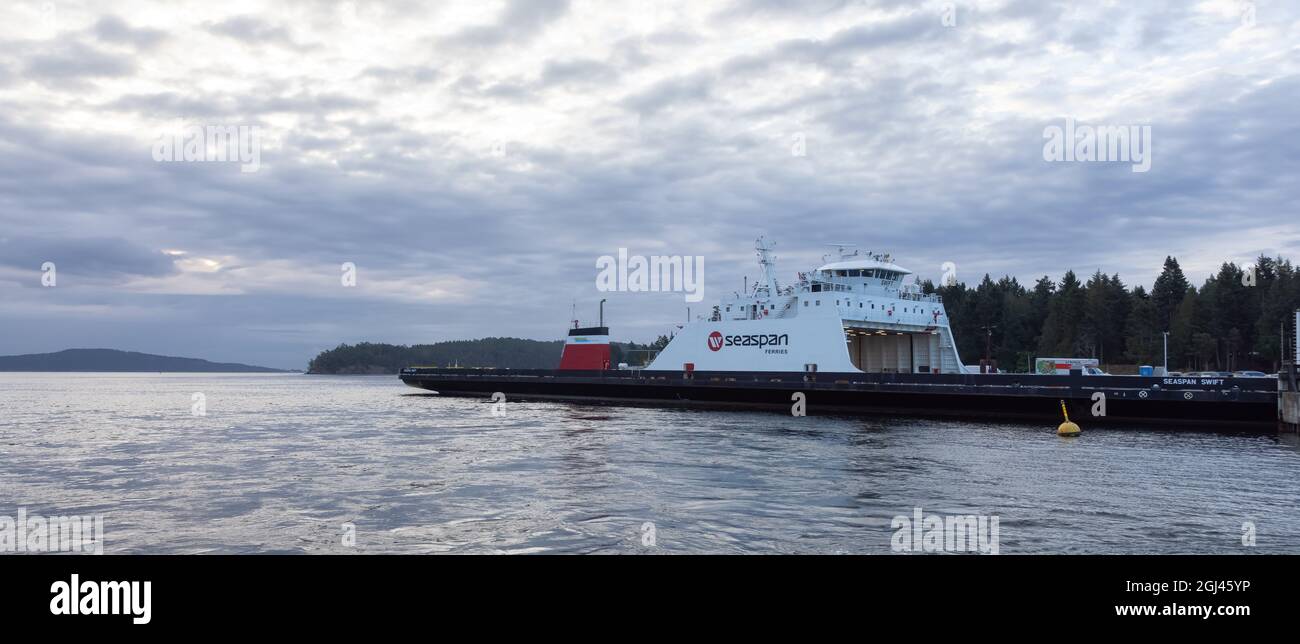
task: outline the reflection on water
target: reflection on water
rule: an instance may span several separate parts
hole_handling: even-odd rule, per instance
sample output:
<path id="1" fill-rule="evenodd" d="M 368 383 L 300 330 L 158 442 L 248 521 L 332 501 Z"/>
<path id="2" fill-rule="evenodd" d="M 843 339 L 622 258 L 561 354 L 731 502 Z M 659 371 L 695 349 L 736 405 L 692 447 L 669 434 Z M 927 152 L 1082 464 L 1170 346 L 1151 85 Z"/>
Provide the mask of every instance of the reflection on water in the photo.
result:
<path id="1" fill-rule="evenodd" d="M 891 418 L 793 417 L 777 414 L 507 402 L 504 416 L 493 416 L 491 402 L 418 394 L 391 377 L 321 377 L 294 375 L 19 374 L 0 374 L 0 514 L 105 514 L 106 552 L 130 553 L 723 552 L 889 553 L 892 518 L 923 507 L 925 513 L 998 515 L 1001 553 L 1181 553 L 1300 552 L 1300 451 L 1294 438 L 1255 434 L 1087 428 L 1080 439 L 1059 439 L 1052 426 Z M 1256 547 L 1241 546 L 1242 524 L 1250 520 L 1257 526 Z M 207 416 L 191 415 L 193 392 L 205 393 Z M 343 523 L 356 524 L 356 546 L 343 546 Z M 654 547 L 643 545 L 644 523 L 654 524 Z"/>

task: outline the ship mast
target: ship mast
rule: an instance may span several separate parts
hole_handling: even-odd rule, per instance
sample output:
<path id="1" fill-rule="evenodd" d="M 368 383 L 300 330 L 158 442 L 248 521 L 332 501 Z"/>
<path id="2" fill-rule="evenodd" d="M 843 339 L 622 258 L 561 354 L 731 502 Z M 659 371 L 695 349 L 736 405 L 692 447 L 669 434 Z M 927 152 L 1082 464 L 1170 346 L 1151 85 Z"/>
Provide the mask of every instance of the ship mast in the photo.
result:
<path id="1" fill-rule="evenodd" d="M 775 244 L 767 241 L 761 235 L 756 241 L 755 245 L 762 273 L 762 282 L 756 289 L 755 296 L 761 291 L 766 291 L 766 298 L 772 298 L 778 293 L 775 275 L 775 264 L 776 256 L 770 253 Z"/>

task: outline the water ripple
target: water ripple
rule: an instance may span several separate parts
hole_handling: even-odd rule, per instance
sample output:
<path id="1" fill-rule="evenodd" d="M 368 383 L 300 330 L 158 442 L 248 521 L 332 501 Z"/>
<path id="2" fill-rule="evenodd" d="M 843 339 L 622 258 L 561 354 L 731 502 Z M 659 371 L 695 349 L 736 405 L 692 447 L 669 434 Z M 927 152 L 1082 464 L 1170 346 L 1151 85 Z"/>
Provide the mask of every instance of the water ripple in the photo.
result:
<path id="1" fill-rule="evenodd" d="M 392 378 L 184 374 L 0 374 L 0 516 L 24 507 L 33 515 L 105 514 L 107 552 L 148 553 L 608 553 L 719 552 L 889 553 L 892 518 L 923 507 L 925 513 L 999 515 L 1001 552 L 1135 553 L 1290 552 L 1300 551 L 1298 449 L 1294 438 L 1249 434 L 1135 429 L 1087 429 L 1081 439 L 1061 440 L 1049 428 L 1007 423 L 935 421 L 909 418 L 789 417 L 778 414 L 512 402 L 496 417 L 489 402 L 416 394 Z M 1241 526 L 1249 520 L 1259 529 L 1255 548 L 1241 547 Z M 191 415 L 193 392 L 206 394 L 207 416 Z M 355 545 L 344 545 L 344 524 L 355 525 Z"/>

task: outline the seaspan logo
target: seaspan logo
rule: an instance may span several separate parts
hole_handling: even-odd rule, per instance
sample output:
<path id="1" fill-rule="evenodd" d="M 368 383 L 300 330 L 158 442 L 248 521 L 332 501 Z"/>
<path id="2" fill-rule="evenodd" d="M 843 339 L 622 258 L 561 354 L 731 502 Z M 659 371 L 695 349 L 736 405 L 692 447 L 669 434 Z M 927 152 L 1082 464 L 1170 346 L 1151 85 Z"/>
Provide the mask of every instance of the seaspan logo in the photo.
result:
<path id="1" fill-rule="evenodd" d="M 720 350 L 723 345 L 723 337 L 721 333 L 717 331 L 713 331 L 707 338 L 709 350 L 716 352 Z"/>
<path id="2" fill-rule="evenodd" d="M 708 337 L 708 346 L 711 351 L 718 351 L 724 346 L 751 346 L 756 347 L 781 346 L 789 346 L 789 334 L 769 334 L 733 335 L 723 336 L 719 331 L 713 331 Z"/>

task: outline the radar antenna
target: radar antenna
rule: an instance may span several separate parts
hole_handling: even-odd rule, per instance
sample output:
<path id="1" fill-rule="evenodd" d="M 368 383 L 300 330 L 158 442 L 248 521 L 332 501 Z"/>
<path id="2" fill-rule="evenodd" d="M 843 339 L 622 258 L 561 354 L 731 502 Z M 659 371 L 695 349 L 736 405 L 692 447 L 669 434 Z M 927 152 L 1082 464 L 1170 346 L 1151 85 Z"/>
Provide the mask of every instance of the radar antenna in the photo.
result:
<path id="1" fill-rule="evenodd" d="M 823 245 L 832 247 L 836 249 L 836 260 L 832 260 L 830 253 L 823 255 L 823 260 L 828 263 L 832 261 L 839 261 L 849 257 L 858 255 L 858 251 L 855 249 L 851 255 L 845 252 L 848 248 L 856 248 L 856 244 L 846 243 L 824 243 Z"/>

